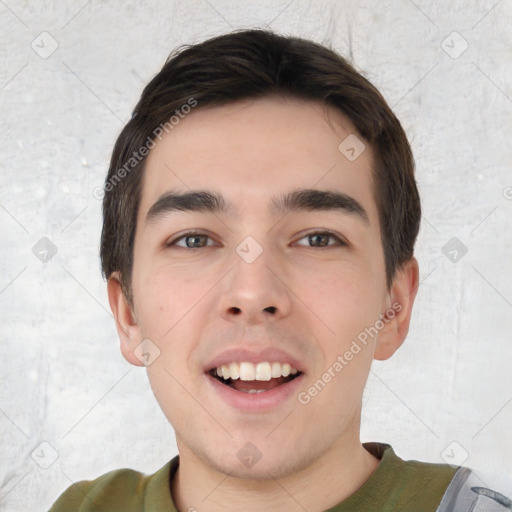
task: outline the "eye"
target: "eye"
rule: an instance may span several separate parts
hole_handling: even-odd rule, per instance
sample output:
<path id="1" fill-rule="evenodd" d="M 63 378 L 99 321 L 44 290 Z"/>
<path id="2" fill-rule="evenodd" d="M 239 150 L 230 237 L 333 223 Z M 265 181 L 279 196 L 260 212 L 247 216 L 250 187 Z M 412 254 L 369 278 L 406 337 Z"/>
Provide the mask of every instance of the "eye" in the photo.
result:
<path id="1" fill-rule="evenodd" d="M 190 232 L 185 234 L 166 244 L 167 247 L 174 246 L 185 248 L 194 249 L 200 248 L 213 245 L 213 243 L 207 243 L 207 240 L 213 241 L 209 236 L 202 233 Z"/>
<path id="2" fill-rule="evenodd" d="M 348 244 L 334 233 L 326 231 L 322 231 L 320 232 L 311 232 L 304 236 L 295 243 L 297 245 L 306 245 L 315 248 L 320 248 L 332 246 L 345 246 Z M 189 232 L 180 236 L 174 240 L 166 244 L 166 247 L 172 247 L 174 246 L 189 249 L 197 249 L 209 246 L 215 245 L 215 242 L 206 234 L 198 232 Z M 302 243 L 303 239 L 308 241 L 306 243 Z"/>
<path id="3" fill-rule="evenodd" d="M 308 247 L 314 247 L 318 248 L 332 246 L 332 245 L 345 246 L 348 244 L 338 236 L 331 232 L 313 232 L 308 234 L 295 243 L 298 245 L 305 245 L 299 242 L 303 240 L 307 240 L 310 245 Z M 330 243 L 329 239 L 334 240 L 334 243 Z"/>

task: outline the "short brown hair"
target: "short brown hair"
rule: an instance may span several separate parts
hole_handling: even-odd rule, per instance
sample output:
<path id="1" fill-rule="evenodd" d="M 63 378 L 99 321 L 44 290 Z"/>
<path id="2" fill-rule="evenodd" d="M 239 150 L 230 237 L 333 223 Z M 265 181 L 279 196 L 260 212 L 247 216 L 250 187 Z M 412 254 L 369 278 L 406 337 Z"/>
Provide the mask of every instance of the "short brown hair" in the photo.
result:
<path id="1" fill-rule="evenodd" d="M 162 131 L 159 127 L 172 125 L 172 117 L 178 115 L 193 100 L 195 108 L 219 106 L 245 99 L 252 99 L 273 95 L 319 101 L 340 111 L 350 119 L 362 138 L 370 144 L 375 155 L 374 194 L 378 209 L 388 288 L 392 283 L 397 269 L 413 256 L 414 244 L 418 233 L 421 213 L 419 196 L 414 176 L 414 161 L 407 138 L 398 120 L 378 90 L 340 55 L 324 46 L 302 38 L 282 36 L 266 30 L 241 30 L 213 38 L 198 44 L 181 47 L 171 54 L 162 69 L 145 88 L 132 116 L 116 141 L 104 187 L 103 210 L 103 226 L 100 252 L 103 275 L 107 280 L 114 271 L 120 271 L 122 288 L 128 300 L 132 302 L 131 278 L 133 259 L 133 249 L 144 164 L 148 150 Z"/>

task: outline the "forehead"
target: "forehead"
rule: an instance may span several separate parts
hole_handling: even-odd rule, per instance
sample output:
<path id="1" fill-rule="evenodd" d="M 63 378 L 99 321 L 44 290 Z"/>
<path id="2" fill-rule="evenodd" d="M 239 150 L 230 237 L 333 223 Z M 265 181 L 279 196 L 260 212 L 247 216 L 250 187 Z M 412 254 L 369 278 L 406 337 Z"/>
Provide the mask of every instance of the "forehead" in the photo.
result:
<path id="1" fill-rule="evenodd" d="M 376 214 L 373 193 L 372 167 L 373 161 L 371 148 L 362 142 L 350 120 L 338 111 L 319 103 L 294 99 L 265 98 L 256 100 L 245 100 L 219 107 L 196 109 L 182 119 L 150 152 L 146 161 L 139 214 L 139 221 L 165 191 L 187 191 L 205 189 L 219 191 L 226 199 L 232 214 L 240 214 L 242 210 L 252 210 L 257 214 L 266 214 L 271 211 L 276 195 L 302 188 L 340 191 L 363 202 L 370 218 Z M 343 152 L 346 140 L 360 154 L 355 159 Z"/>

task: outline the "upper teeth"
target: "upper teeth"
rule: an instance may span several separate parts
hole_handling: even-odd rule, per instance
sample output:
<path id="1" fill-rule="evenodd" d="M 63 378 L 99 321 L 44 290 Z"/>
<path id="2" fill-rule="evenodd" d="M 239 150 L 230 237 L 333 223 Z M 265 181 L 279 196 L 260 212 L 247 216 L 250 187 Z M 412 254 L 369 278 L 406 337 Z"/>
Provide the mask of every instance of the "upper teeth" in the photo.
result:
<path id="1" fill-rule="evenodd" d="M 218 376 L 226 380 L 231 379 L 235 380 L 239 379 L 243 381 L 250 381 L 254 380 L 263 381 L 268 381 L 272 378 L 286 377 L 290 375 L 295 375 L 299 371 L 287 363 L 282 364 L 278 362 L 262 362 L 255 364 L 248 362 L 233 362 L 218 367 L 214 370 Z"/>

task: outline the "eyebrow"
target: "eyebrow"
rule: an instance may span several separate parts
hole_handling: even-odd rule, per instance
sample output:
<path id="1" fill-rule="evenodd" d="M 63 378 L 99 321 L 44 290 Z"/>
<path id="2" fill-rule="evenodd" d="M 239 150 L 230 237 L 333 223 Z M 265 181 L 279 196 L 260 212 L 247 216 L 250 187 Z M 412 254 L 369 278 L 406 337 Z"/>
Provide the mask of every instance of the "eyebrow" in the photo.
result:
<path id="1" fill-rule="evenodd" d="M 275 196 L 270 200 L 269 207 L 272 214 L 278 216 L 283 216 L 292 211 L 337 211 L 341 213 L 354 215 L 369 225 L 369 217 L 363 206 L 354 198 L 344 193 L 330 190 L 304 189 L 298 189 L 288 193 Z M 224 213 L 231 215 L 235 214 L 235 207 L 226 201 L 223 196 L 215 192 L 204 190 L 193 190 L 188 192 L 180 192 L 170 191 L 163 194 L 151 207 L 146 216 L 146 223 L 151 223 L 168 214 L 179 211 L 196 212 Z"/>

